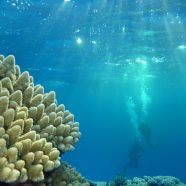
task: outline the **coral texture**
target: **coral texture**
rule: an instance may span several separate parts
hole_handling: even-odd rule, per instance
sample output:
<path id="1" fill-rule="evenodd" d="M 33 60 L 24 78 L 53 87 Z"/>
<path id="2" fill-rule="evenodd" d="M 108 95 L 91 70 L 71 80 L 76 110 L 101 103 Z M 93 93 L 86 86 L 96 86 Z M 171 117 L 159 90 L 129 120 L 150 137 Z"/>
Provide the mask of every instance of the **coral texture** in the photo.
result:
<path id="1" fill-rule="evenodd" d="M 92 184 L 83 177 L 82 177 L 80 173 L 78 173 L 75 169 L 65 162 L 61 162 L 61 165 L 56 169 L 46 174 L 46 179 L 41 182 L 38 183 L 38 182 L 33 183 L 29 181 L 27 181 L 26 183 L 22 183 L 14 184 L 16 183 L 10 184 L 0 184 L 0 186 L 91 186 Z"/>
<path id="2" fill-rule="evenodd" d="M 131 180 L 129 180 L 125 179 L 123 183 L 122 181 L 122 184 L 117 184 L 119 183 L 115 181 L 119 178 L 118 177 L 113 181 L 107 183 L 107 186 L 119 186 L 117 185 L 124 186 L 122 185 L 131 186 L 186 186 L 184 183 L 183 183 L 177 178 L 170 176 L 153 176 L 155 177 L 147 176 L 142 177 L 144 178 L 136 177 L 135 177 Z"/>
<path id="3" fill-rule="evenodd" d="M 71 166 L 65 162 L 62 162 L 60 167 L 57 169 L 53 171 L 55 172 L 49 173 L 49 175 L 45 181 L 45 185 L 48 186 L 67 186 L 65 185 L 72 186 L 90 186 L 90 183 L 79 173 Z"/>
<path id="4" fill-rule="evenodd" d="M 52 170 L 60 166 L 59 155 L 65 152 L 74 149 L 74 144 L 78 141 L 80 136 L 79 127 L 79 123 L 74 122 L 74 116 L 67 110 L 65 110 L 64 104 L 58 105 L 55 96 L 55 92 L 52 91 L 46 94 L 44 92 L 44 88 L 40 85 L 34 85 L 32 75 L 31 77 L 27 71 L 21 73 L 18 65 L 15 65 L 15 60 L 14 56 L 10 55 L 7 57 L 0 56 L 0 168 L 0 182 L 4 182 L 8 183 L 17 182 L 21 183 L 29 180 L 36 182 L 44 179 L 44 173 Z"/>
<path id="5" fill-rule="evenodd" d="M 127 185 L 130 186 L 136 185 L 136 186 L 140 185 L 139 186 L 143 185 L 144 186 L 182 186 L 186 185 L 184 184 L 177 178 L 170 176 L 156 176 L 152 177 L 148 176 L 144 176 L 144 178 L 142 178 L 134 177 L 133 180 L 128 181 Z"/>

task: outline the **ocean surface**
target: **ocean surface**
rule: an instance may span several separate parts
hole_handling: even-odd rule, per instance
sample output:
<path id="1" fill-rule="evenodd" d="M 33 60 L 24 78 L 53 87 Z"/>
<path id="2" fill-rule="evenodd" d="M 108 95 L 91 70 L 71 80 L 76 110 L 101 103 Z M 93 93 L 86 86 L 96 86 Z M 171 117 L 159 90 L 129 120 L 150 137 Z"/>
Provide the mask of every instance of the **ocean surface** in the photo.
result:
<path id="1" fill-rule="evenodd" d="M 6 55 L 13 54 L 16 58 L 16 63 L 20 66 L 22 71 L 28 70 L 34 78 L 34 83 L 43 85 L 46 92 L 55 90 L 59 104 L 63 103 L 75 116 L 75 120 L 80 122 L 80 128 L 82 136 L 74 151 L 64 154 L 61 159 L 67 161 L 88 179 L 103 181 L 111 180 L 120 173 L 124 174 L 129 178 L 136 176 L 142 176 L 169 175 L 177 177 L 186 183 L 186 75 L 186 0 L 180 0 L 65 0 L 0 0 L 0 53 Z"/>

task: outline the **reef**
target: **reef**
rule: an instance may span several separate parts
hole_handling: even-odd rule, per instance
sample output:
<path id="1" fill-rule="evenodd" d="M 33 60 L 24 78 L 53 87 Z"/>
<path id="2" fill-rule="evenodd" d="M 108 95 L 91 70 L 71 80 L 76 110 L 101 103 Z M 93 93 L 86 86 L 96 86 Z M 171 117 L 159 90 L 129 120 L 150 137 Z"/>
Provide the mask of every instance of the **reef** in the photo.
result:
<path id="1" fill-rule="evenodd" d="M 131 180 L 127 180 L 126 177 L 122 176 L 117 176 L 115 180 L 111 181 L 106 183 L 105 186 L 186 186 L 184 183 L 183 183 L 177 178 L 170 176 L 156 176 L 152 177 L 148 176 L 144 176 L 143 178 L 135 177 Z M 99 184 L 97 185 L 99 186 Z"/>
<path id="2" fill-rule="evenodd" d="M 60 156 L 66 152 L 74 149 L 74 145 L 78 142 L 81 135 L 79 131 L 79 123 L 74 121 L 74 115 L 67 110 L 63 104 L 58 104 L 56 98 L 55 92 L 44 93 L 44 87 L 40 85 L 34 85 L 33 77 L 26 71 L 21 73 L 19 66 L 15 64 L 15 59 L 13 55 L 6 57 L 0 55 L 0 168 L 0 182 L 7 183 L 23 183 L 29 180 L 33 182 L 39 182 L 44 180 L 47 172 L 50 172 L 60 167 Z"/>
<path id="3" fill-rule="evenodd" d="M 91 183 L 87 181 L 84 177 L 80 176 L 82 175 L 76 171 L 75 168 L 74 168 L 67 163 L 65 162 L 61 162 L 61 165 L 56 169 L 52 171 L 47 173 L 45 176 L 46 177 L 45 180 L 35 183 L 28 181 L 25 183 L 21 183 L 13 184 L 15 183 L 9 184 L 3 184 L 5 183 L 0 184 L 0 186 L 90 186 L 91 184 Z"/>

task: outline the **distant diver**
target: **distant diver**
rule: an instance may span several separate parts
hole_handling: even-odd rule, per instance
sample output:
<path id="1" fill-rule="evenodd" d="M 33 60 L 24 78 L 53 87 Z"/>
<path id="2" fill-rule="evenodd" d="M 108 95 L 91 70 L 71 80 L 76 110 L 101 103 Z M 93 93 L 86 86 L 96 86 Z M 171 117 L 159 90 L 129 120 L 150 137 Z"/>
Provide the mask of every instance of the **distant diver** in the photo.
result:
<path id="1" fill-rule="evenodd" d="M 128 163 L 127 162 L 125 166 L 124 164 L 124 168 L 126 172 L 127 169 L 138 168 L 140 158 L 142 154 L 142 152 L 146 151 L 145 150 L 142 145 L 139 139 L 137 139 L 133 142 L 135 143 L 130 147 L 128 155 L 129 160 Z"/>
<path id="2" fill-rule="evenodd" d="M 144 122 L 141 122 L 138 126 L 138 128 L 137 129 L 142 138 L 147 145 L 152 149 L 154 149 L 154 147 L 151 140 L 151 130 L 150 125 Z"/>

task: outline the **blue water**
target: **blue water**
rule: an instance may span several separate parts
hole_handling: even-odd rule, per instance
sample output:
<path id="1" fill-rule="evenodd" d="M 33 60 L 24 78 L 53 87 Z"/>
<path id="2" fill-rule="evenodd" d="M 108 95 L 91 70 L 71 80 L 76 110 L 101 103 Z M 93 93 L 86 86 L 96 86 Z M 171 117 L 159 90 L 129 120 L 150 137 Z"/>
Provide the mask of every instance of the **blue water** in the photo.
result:
<path id="1" fill-rule="evenodd" d="M 185 170 L 186 166 L 186 0 L 104 0 L 100 1 L 86 0 L 73 0 L 69 1 L 57 0 L 0 0 L 0 53 L 5 55 L 14 54 L 17 62 L 22 71 L 28 70 L 33 77 L 35 84 L 42 84 L 45 88 L 45 92 L 52 90 L 56 91 L 58 102 L 65 104 L 67 109 L 74 113 L 76 121 L 80 121 L 80 128 L 82 135 L 80 142 L 76 146 L 76 150 L 65 154 L 61 158 L 77 168 L 86 178 L 94 180 L 111 180 L 119 173 L 123 173 L 130 178 L 136 176 L 153 175 L 170 175 L 175 176 L 186 182 Z M 140 144 L 139 148 L 133 148 L 132 154 L 137 161 L 135 165 L 126 167 L 131 157 L 130 152 L 136 141 Z M 145 123 L 150 132 L 144 133 L 151 136 L 145 138 L 139 131 L 140 122 Z M 148 144 L 148 138 L 152 145 Z"/>

